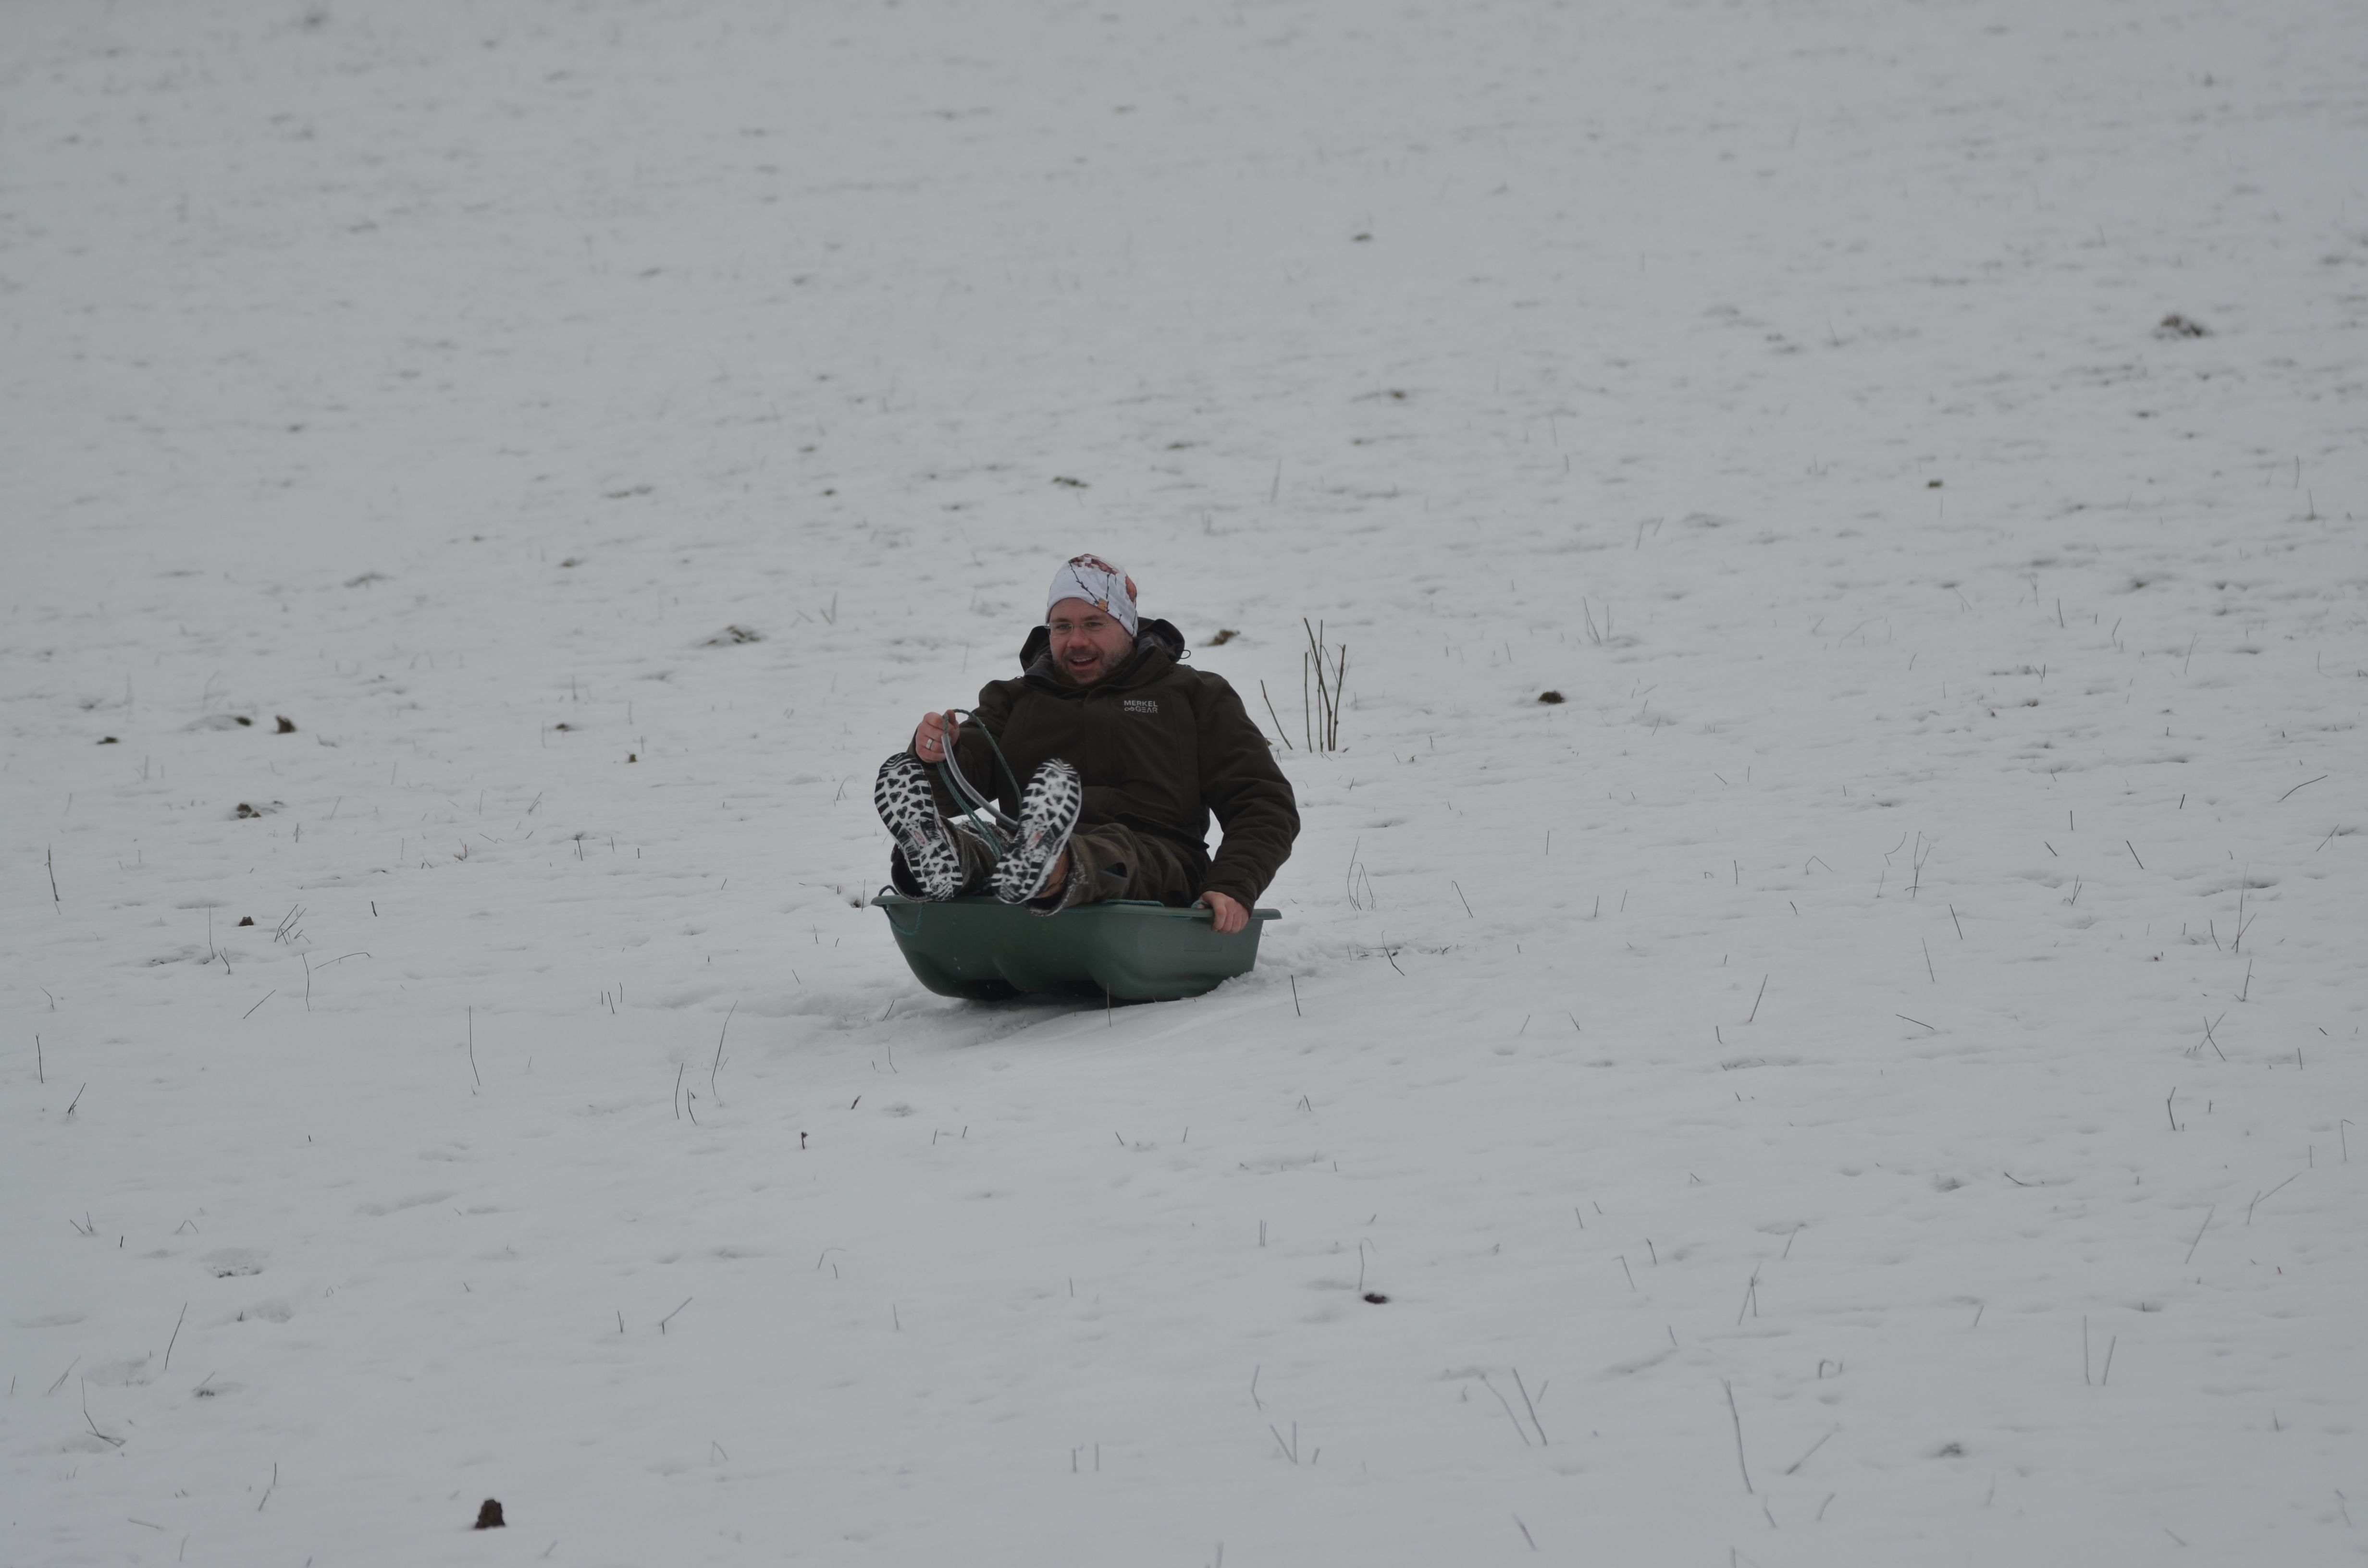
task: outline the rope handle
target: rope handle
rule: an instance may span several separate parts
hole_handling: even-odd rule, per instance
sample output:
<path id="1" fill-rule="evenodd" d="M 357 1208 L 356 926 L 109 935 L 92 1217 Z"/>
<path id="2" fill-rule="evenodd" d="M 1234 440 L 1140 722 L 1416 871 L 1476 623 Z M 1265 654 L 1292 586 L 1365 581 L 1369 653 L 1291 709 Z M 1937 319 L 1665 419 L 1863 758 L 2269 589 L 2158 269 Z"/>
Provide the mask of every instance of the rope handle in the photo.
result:
<path id="1" fill-rule="evenodd" d="M 943 761 L 937 767 L 938 777 L 998 863 L 1008 851 L 1005 835 L 1015 835 L 1018 824 L 973 785 L 962 772 L 951 744 L 945 745 Z M 985 736 L 1006 780 L 1010 783 L 1015 800 L 1021 794 L 1017 779 L 992 733 L 981 723 L 978 732 Z M 975 710 L 949 709 L 945 715 L 958 729 L 964 721 L 976 721 Z"/>
<path id="2" fill-rule="evenodd" d="M 987 730 L 982 721 L 979 724 L 979 731 L 985 736 L 1014 799 L 1019 799 L 1023 792 L 1022 787 L 1001 750 L 992 732 Z M 948 709 L 945 716 L 955 721 L 958 728 L 963 722 L 978 721 L 974 710 Z M 951 762 L 951 749 L 950 745 L 948 762 Z"/>

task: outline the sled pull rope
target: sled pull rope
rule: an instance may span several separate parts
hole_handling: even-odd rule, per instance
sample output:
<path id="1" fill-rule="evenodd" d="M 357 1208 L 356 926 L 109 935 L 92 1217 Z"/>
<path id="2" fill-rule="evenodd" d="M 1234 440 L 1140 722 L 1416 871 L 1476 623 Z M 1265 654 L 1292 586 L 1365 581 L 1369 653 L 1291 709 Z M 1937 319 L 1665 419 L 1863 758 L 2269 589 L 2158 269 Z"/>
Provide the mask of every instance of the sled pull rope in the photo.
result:
<path id="1" fill-rule="evenodd" d="M 993 861 L 999 863 L 1005 855 L 1007 847 L 996 826 L 982 812 L 994 812 L 994 808 L 982 802 L 974 804 L 964 796 L 965 779 L 959 787 L 956 782 L 962 777 L 948 754 L 948 760 L 935 769 L 940 780 L 961 803 L 961 813 L 970 824 L 988 851 Z"/>
<path id="2" fill-rule="evenodd" d="M 1005 780 L 1011 790 L 1016 801 L 1023 792 L 1022 787 L 992 733 L 981 722 L 978 730 L 985 736 Z M 956 719 L 957 726 L 978 721 L 974 711 L 966 710 L 947 710 L 947 716 Z M 952 761 L 950 747 L 948 762 L 951 767 Z"/>
<path id="3" fill-rule="evenodd" d="M 949 776 L 949 786 L 962 801 L 985 811 L 999 823 L 1009 824 L 1013 821 L 998 810 L 989 799 L 970 783 L 961 770 L 952 747 L 949 746 L 941 767 Z M 1017 800 L 1021 792 L 1019 781 L 991 732 L 980 722 L 979 731 L 986 740 L 1005 779 Z M 965 722 L 976 722 L 974 711 L 949 709 L 945 715 L 959 727 Z"/>
<path id="4" fill-rule="evenodd" d="M 979 833 L 998 862 L 1002 858 L 1006 846 L 1002 835 L 1018 825 L 966 779 L 956 760 L 954 747 L 949 744 L 938 770 L 940 780 L 962 806 L 963 813 Z M 1010 785 L 1016 800 L 1021 793 L 1017 778 L 991 732 L 981 723 L 978 732 L 985 736 L 1006 781 Z M 958 726 L 977 721 L 973 710 L 948 709 L 945 715 Z"/>

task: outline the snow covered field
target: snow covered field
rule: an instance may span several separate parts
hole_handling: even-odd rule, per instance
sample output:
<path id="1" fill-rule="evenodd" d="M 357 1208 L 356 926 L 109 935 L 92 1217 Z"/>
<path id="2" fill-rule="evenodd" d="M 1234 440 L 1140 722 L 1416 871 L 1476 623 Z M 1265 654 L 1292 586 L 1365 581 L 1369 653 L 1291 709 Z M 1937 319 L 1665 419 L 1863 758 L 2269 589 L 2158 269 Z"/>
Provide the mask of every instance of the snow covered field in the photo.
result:
<path id="1" fill-rule="evenodd" d="M 1521 5 L 350 4 L 15 3 L 0 17 L 0 710 L 6 1035 L 0 1065 L 0 1563 L 1445 1563 L 2337 1562 L 2368 1553 L 2368 24 L 2347 0 Z M 1080 548 L 1118 559 L 1263 716 L 1269 691 L 1307 822 L 1257 972 L 1196 1002 L 1127 1008 L 951 1005 L 915 985 L 866 898 L 884 877 L 868 778 L 917 716 L 1008 672 L 1053 563 Z M 1349 649 L 1341 752 L 1302 750 L 1301 616 Z"/>

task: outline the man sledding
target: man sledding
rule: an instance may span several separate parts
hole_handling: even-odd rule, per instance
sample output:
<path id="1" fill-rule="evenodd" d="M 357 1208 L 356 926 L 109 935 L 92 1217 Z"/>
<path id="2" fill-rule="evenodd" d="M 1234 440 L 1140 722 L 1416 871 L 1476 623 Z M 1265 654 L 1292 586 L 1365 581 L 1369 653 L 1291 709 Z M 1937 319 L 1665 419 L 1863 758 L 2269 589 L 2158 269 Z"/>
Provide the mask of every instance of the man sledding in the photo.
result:
<path id="1" fill-rule="evenodd" d="M 1208 907 L 1219 933 L 1241 931 L 1256 901 L 1288 856 L 1299 825 L 1293 792 L 1237 695 L 1222 677 L 1185 666 L 1183 636 L 1165 619 L 1139 620 L 1134 585 L 1122 571 L 1094 555 L 1079 555 L 1058 569 L 1049 592 L 1045 622 L 1030 631 L 1020 653 L 1023 675 L 985 686 L 967 722 L 957 724 L 951 712 L 924 715 L 908 748 L 883 762 L 875 781 L 874 803 L 895 842 L 891 877 L 905 896 L 938 901 L 983 892 L 1044 914 L 1113 898 Z M 995 808 L 993 816 L 951 791 L 939 767 L 951 761 L 952 779 Z M 1204 843 L 1212 812 L 1223 833 L 1213 859 Z"/>

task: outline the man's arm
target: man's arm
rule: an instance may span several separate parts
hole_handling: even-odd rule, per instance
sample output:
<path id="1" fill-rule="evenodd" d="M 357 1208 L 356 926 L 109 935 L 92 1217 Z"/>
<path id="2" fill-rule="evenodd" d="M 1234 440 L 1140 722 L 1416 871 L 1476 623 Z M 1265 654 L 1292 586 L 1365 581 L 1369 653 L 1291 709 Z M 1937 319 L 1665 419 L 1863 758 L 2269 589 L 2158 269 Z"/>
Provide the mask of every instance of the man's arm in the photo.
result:
<path id="1" fill-rule="evenodd" d="M 1292 788 L 1280 768 L 1264 736 L 1248 716 L 1239 696 L 1220 677 L 1207 675 L 1197 706 L 1200 796 L 1217 818 L 1223 836 L 1208 877 L 1207 891 L 1236 904 L 1245 924 L 1247 911 L 1288 858 L 1300 825 Z M 1227 911 L 1213 899 L 1209 901 L 1224 930 Z"/>

